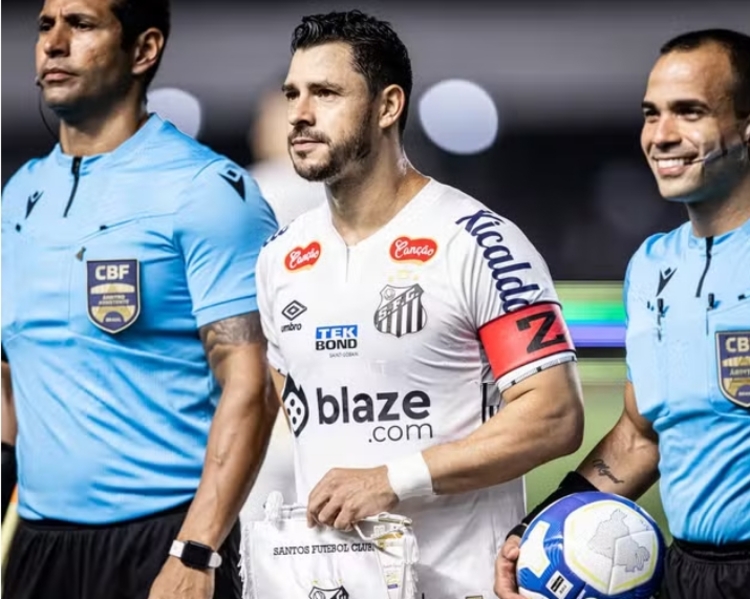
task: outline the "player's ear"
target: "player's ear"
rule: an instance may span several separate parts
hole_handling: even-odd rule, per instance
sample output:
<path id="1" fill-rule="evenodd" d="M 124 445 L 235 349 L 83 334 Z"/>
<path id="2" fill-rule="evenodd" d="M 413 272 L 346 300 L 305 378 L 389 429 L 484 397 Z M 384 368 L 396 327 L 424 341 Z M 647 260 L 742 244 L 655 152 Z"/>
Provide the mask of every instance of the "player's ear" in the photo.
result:
<path id="1" fill-rule="evenodd" d="M 381 94 L 381 100 L 379 110 L 379 126 L 383 129 L 388 129 L 397 123 L 405 107 L 406 100 L 406 96 L 403 88 L 395 84 L 393 84 L 386 87 Z"/>

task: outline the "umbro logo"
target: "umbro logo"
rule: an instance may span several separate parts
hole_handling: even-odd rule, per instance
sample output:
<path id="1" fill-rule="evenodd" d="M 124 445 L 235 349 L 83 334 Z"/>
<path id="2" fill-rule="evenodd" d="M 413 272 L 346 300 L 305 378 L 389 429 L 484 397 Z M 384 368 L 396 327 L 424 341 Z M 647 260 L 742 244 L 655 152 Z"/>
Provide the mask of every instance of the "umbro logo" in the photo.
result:
<path id="1" fill-rule="evenodd" d="M 27 202 L 26 213 L 25 218 L 27 219 L 31 213 L 39 199 L 43 196 L 44 192 L 42 191 L 36 191 L 27 198 Z"/>
<path id="2" fill-rule="evenodd" d="M 676 268 L 672 269 L 671 267 L 664 271 L 659 273 L 659 281 L 657 293 L 657 298 L 667 285 L 676 272 Z"/>
<path id="3" fill-rule="evenodd" d="M 294 320 L 303 313 L 307 311 L 307 307 L 302 304 L 296 300 L 292 300 L 286 307 L 282 309 L 281 313 L 287 320 L 292 321 Z"/>
<path id="4" fill-rule="evenodd" d="M 289 321 L 289 323 L 282 326 L 280 331 L 284 333 L 302 330 L 302 324 L 292 322 L 302 314 L 307 311 L 307 307 L 296 300 L 294 300 L 288 304 L 281 311 L 281 315 Z"/>

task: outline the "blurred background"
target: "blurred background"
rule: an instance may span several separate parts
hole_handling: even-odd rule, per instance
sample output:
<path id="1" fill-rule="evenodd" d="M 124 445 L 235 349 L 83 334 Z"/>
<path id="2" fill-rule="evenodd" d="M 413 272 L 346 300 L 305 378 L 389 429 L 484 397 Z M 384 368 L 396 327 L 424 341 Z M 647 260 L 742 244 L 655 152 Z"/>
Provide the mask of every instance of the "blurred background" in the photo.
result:
<path id="1" fill-rule="evenodd" d="M 579 350 L 587 400 L 586 444 L 579 454 L 541 469 L 529 477 L 529 500 L 533 504 L 552 488 L 619 416 L 625 369 L 622 349 L 624 325 L 620 285 L 628 259 L 647 235 L 675 227 L 686 219 L 682 207 L 662 201 L 639 149 L 640 107 L 646 79 L 661 44 L 672 36 L 695 28 L 728 27 L 750 32 L 750 2 L 713 0 L 709 2 L 642 0 L 588 2 L 521 0 L 441 2 L 383 0 L 352 3 L 311 0 L 303 2 L 276 1 L 174 0 L 173 29 L 162 66 L 152 86 L 148 105 L 190 134 L 251 169 L 283 222 L 322 199 L 322 188 L 299 179 L 290 168 L 284 145 L 285 116 L 279 90 L 288 66 L 290 33 L 304 14 L 357 8 L 391 22 L 410 50 L 415 79 L 405 146 L 415 167 L 474 196 L 521 227 L 544 256 L 556 281 Z M 40 111 L 56 131 L 55 117 L 40 107 L 34 81 L 35 18 L 43 2 L 28 0 L 2 1 L 2 184 L 29 158 L 47 153 L 55 141 L 43 124 Z M 643 503 L 660 518 L 658 499 L 653 489 Z"/>

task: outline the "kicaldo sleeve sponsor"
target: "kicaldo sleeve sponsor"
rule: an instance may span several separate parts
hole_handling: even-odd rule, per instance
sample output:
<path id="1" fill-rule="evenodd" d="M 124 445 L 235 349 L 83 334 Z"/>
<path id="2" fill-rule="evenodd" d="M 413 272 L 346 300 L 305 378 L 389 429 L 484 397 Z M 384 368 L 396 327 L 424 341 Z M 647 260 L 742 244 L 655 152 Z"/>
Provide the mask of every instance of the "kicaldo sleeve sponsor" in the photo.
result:
<path id="1" fill-rule="evenodd" d="M 453 269 L 460 281 L 462 295 L 466 298 L 473 322 L 478 329 L 495 318 L 541 301 L 558 301 L 548 268 L 540 254 L 517 226 L 492 212 L 484 209 L 460 218 L 455 223 L 461 227 L 461 242 L 452 253 Z"/>
<path id="2" fill-rule="evenodd" d="M 241 567 L 244 599 L 286 599 L 290 597 L 305 597 L 312 599 L 413 599 L 418 597 L 414 565 L 418 559 L 418 549 L 409 518 L 386 513 L 360 521 L 350 533 L 326 527 L 307 528 L 306 507 L 298 505 L 283 505 L 283 498 L 279 492 L 272 492 L 265 504 L 265 520 L 244 523 L 241 553 Z"/>
<path id="3" fill-rule="evenodd" d="M 550 273 L 542 257 L 521 230 L 513 223 L 484 208 L 466 214 L 454 222 L 462 228 L 461 252 L 456 252 L 454 271 L 461 280 L 461 291 L 470 312 L 469 316 L 477 331 L 496 382 L 501 392 L 524 379 L 549 367 L 575 359 L 574 347 L 562 315 Z"/>

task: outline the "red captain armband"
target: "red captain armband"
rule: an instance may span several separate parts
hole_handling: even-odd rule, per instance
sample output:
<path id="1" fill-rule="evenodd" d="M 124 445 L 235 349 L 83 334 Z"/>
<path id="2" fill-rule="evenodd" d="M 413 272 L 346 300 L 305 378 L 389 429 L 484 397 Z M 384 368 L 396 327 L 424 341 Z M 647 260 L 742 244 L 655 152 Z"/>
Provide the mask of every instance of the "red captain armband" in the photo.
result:
<path id="1" fill-rule="evenodd" d="M 531 305 L 506 314 L 482 326 L 479 331 L 479 336 L 490 363 L 495 380 L 499 380 L 503 376 L 534 361 L 562 352 L 576 351 L 562 314 L 560 305 L 552 302 L 544 302 Z"/>

